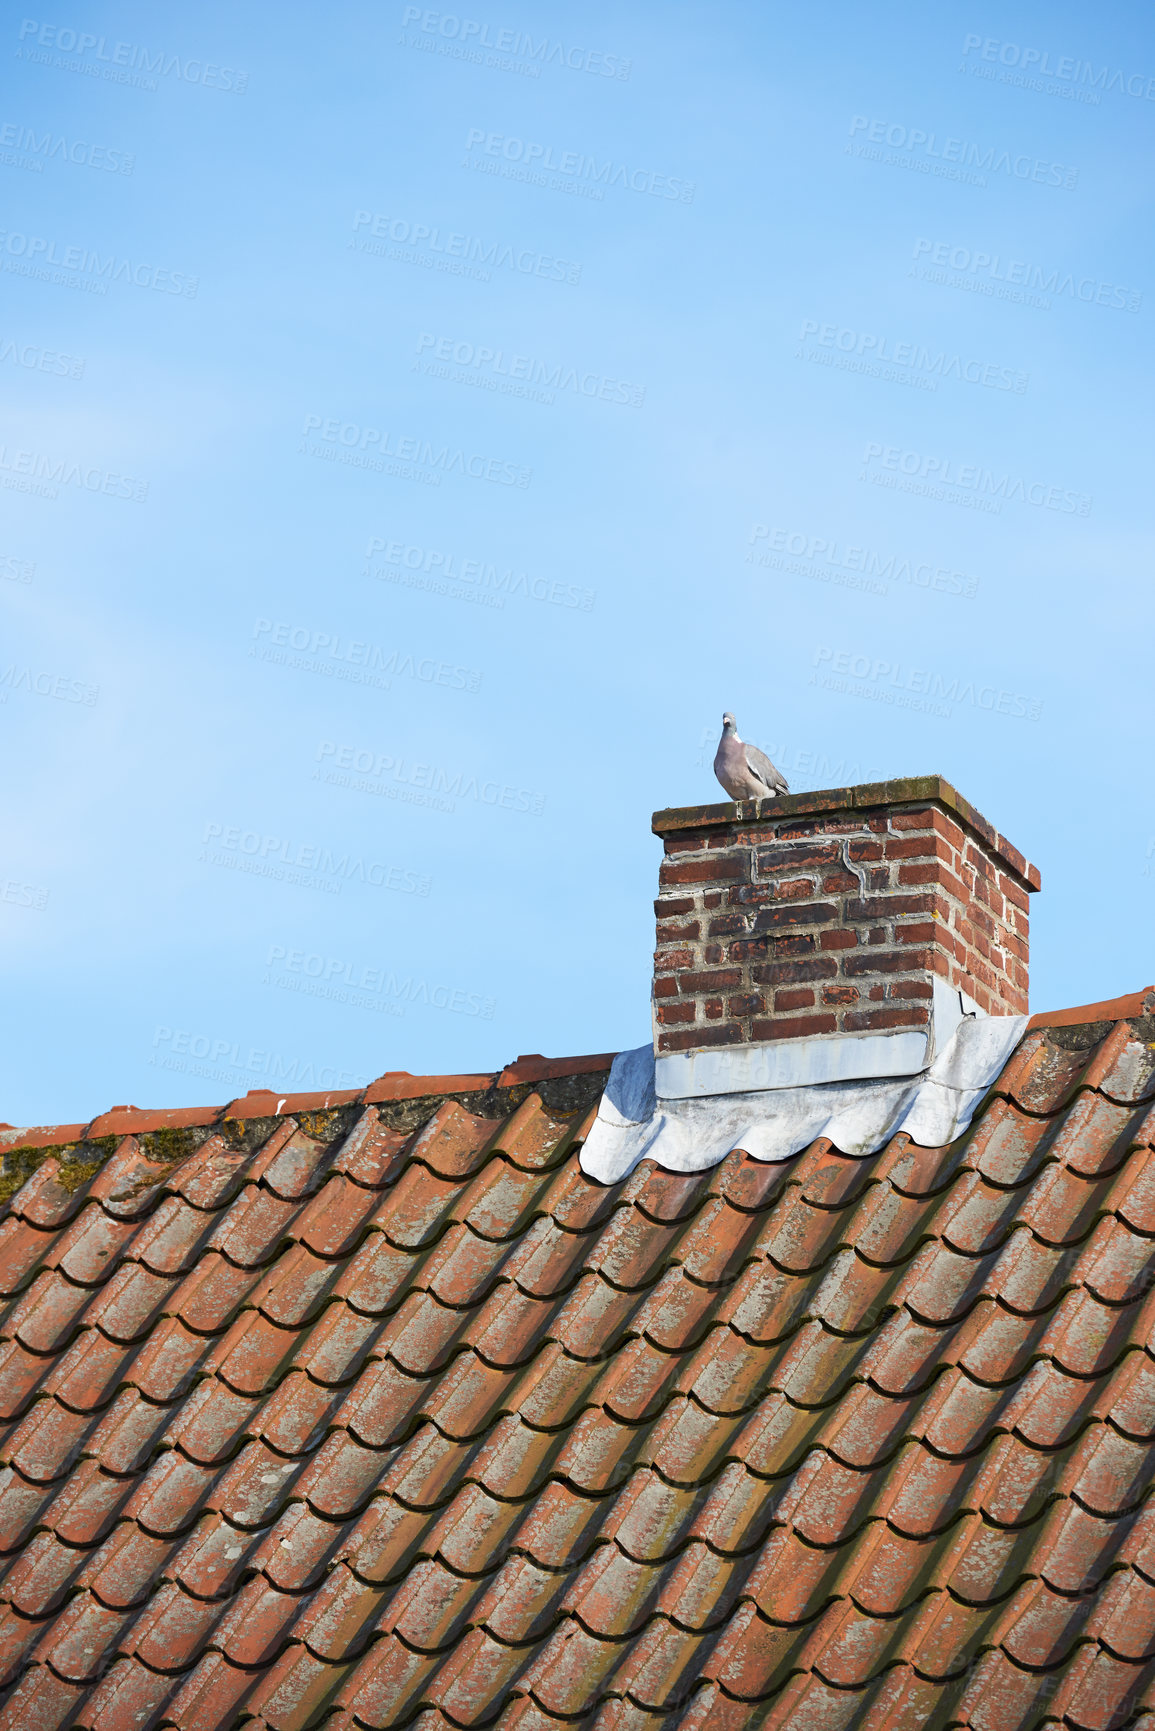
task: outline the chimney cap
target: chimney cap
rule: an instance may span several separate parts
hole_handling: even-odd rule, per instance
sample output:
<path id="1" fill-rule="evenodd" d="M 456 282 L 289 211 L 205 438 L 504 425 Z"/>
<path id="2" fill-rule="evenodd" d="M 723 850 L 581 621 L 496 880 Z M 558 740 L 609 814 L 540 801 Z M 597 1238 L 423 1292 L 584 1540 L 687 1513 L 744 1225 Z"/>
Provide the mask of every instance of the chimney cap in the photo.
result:
<path id="1" fill-rule="evenodd" d="M 971 830 L 1030 893 L 1041 888 L 1041 873 L 941 775 L 930 775 L 778 796 L 757 801 L 729 802 L 659 810 L 652 815 L 652 831 L 658 836 L 772 818 L 830 815 L 843 811 L 859 813 L 873 809 L 890 810 L 900 806 L 942 805 Z"/>

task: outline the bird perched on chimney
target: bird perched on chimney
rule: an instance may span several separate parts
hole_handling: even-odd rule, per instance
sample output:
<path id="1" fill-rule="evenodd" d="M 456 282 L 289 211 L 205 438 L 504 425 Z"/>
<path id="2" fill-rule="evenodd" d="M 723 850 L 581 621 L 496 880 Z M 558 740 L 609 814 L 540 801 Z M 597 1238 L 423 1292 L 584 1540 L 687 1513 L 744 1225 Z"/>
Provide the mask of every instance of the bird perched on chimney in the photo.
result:
<path id="1" fill-rule="evenodd" d="M 741 801 L 775 796 L 789 791 L 787 782 L 765 753 L 740 739 L 733 715 L 727 711 L 723 716 L 723 730 L 714 761 L 714 774 L 732 799 Z"/>

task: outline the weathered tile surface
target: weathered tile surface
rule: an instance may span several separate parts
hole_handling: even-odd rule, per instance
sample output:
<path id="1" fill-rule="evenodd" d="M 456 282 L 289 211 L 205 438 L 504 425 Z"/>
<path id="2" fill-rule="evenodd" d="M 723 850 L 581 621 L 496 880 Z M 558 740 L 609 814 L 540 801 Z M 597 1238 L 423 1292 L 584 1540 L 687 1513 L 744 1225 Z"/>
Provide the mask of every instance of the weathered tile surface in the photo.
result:
<path id="1" fill-rule="evenodd" d="M 1155 1026 L 1144 1018 L 1029 1032 L 967 1135 L 949 1149 L 917 1149 L 901 1136 L 869 1160 L 849 1160 L 821 1141 L 783 1167 L 761 1167 L 741 1153 L 688 1178 L 645 1166 L 611 1189 L 583 1177 L 577 1153 L 602 1076 L 527 1060 L 494 1078 L 384 1079 L 358 1099 L 234 1102 L 225 1114 L 107 1115 L 93 1126 L 41 1132 L 5 1156 L 21 1182 L 0 1217 L 0 1728 L 306 1731 L 313 1726 L 717 1731 L 1072 1727 L 1076 1731 L 1155 1729 Z"/>

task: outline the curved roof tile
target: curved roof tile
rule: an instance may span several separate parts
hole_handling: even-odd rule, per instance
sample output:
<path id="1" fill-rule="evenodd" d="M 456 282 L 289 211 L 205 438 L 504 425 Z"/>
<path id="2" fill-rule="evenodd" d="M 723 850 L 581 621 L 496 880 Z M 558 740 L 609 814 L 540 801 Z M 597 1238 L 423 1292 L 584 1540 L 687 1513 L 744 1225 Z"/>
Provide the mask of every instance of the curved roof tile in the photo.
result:
<path id="1" fill-rule="evenodd" d="M 485 1077 L 384 1077 L 356 1096 L 253 1096 L 222 1109 L 152 1114 L 121 1106 L 86 1125 L 0 1131 L 8 1180 L 0 1232 L 0 1727 L 292 1731 L 376 1727 L 730 1731 L 955 1725 L 995 1731 L 1059 1720 L 1078 1731 L 1155 1727 L 1155 1031 L 1151 993 L 1035 1020 L 965 1137 L 949 1149 L 920 1149 L 900 1135 L 874 1158 L 851 1160 L 822 1140 L 779 1168 L 734 1153 L 712 1171 L 678 1176 L 645 1164 L 618 1187 L 587 1180 L 576 1157 L 610 1061 L 525 1059 Z"/>

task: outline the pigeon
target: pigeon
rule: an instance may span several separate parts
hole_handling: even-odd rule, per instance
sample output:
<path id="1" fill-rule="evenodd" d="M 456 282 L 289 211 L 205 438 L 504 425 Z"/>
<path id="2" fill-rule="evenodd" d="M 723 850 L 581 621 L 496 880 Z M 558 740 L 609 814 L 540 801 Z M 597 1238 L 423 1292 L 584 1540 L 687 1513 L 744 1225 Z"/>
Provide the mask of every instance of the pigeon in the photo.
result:
<path id="1" fill-rule="evenodd" d="M 716 777 L 732 799 L 739 801 L 771 797 L 789 792 L 787 782 L 768 757 L 756 747 L 742 741 L 738 735 L 733 715 L 727 712 L 723 715 L 723 730 L 713 765 Z"/>

